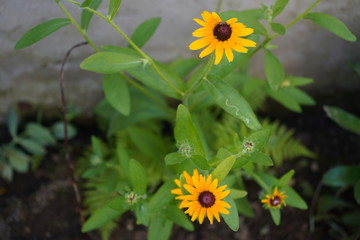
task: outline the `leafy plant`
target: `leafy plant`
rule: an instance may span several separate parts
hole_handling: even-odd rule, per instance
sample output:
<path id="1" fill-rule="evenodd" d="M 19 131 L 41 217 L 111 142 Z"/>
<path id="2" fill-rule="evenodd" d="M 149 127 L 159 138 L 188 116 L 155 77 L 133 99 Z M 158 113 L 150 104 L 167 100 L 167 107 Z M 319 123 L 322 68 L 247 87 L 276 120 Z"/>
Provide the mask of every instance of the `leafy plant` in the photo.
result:
<path id="1" fill-rule="evenodd" d="M 197 220 L 202 224 L 206 216 L 210 222 L 223 220 L 234 232 L 239 229 L 239 213 L 249 216 L 253 214 L 246 198 L 247 193 L 241 177 L 252 179 L 263 189 L 264 197 L 260 200 L 272 215 L 275 224 L 280 224 L 280 209 L 286 205 L 306 209 L 307 205 L 289 184 L 294 172 L 290 171 L 278 179 L 264 171 L 274 163 L 271 156 L 279 163 L 285 158 L 300 155 L 314 156 L 311 152 L 291 138 L 294 133 L 275 123 L 260 122 L 255 110 L 261 107 L 265 97 L 269 96 L 294 112 L 301 112 L 301 105 L 314 105 L 314 100 L 297 87 L 311 83 L 312 79 L 295 76 L 288 76 L 280 61 L 272 51 L 270 42 L 278 36 L 286 34 L 287 30 L 301 19 L 308 19 L 349 41 L 355 41 L 356 37 L 338 20 L 328 15 L 309 13 L 321 0 L 317 0 L 285 27 L 277 21 L 277 17 L 285 8 L 289 1 L 277 0 L 273 5 L 251 10 L 216 13 L 202 12 L 202 20 L 195 19 L 202 27 L 194 31 L 193 36 L 200 38 L 188 45 L 191 50 L 203 49 L 200 53 L 199 58 L 211 55 L 206 63 L 197 59 L 177 59 L 168 64 L 159 63 L 141 49 L 153 35 L 161 22 L 161 18 L 152 18 L 141 23 L 129 38 L 113 20 L 121 4 L 121 0 L 110 1 L 107 16 L 95 10 L 102 4 L 102 0 L 67 1 L 82 10 L 80 25 L 59 0 L 54 1 L 66 15 L 65 19 L 51 20 L 33 28 L 18 41 L 14 48 L 19 49 L 33 44 L 71 22 L 95 52 L 80 64 L 81 69 L 103 74 L 103 91 L 106 98 L 95 107 L 101 128 L 106 132 L 107 140 L 103 142 L 98 138 L 92 137 L 91 149 L 88 155 L 80 161 L 79 174 L 87 180 L 84 186 L 85 201 L 89 216 L 82 228 L 83 233 L 102 227 L 102 237 L 107 238 L 115 220 L 128 210 L 134 213 L 137 223 L 148 226 L 148 239 L 167 239 L 171 233 L 172 225 L 177 224 L 189 230 L 195 229 L 191 221 Z M 128 42 L 128 46 L 96 46 L 86 31 L 95 14 L 111 26 Z M 265 81 L 249 76 L 247 70 L 251 57 L 260 51 L 264 52 Z M 226 115 L 231 116 L 232 120 L 221 120 Z"/>
<path id="2" fill-rule="evenodd" d="M 46 146 L 54 144 L 56 141 L 54 137 L 49 129 L 37 123 L 33 122 L 27 123 L 23 132 L 19 133 L 19 121 L 18 116 L 14 107 L 9 107 L 7 116 L 8 130 L 12 140 L 8 143 L 0 146 L 0 168 L 1 176 L 9 181 L 11 181 L 13 177 L 14 171 L 21 173 L 27 172 L 32 161 L 33 165 L 33 168 L 36 168 L 42 158 L 46 153 Z"/>

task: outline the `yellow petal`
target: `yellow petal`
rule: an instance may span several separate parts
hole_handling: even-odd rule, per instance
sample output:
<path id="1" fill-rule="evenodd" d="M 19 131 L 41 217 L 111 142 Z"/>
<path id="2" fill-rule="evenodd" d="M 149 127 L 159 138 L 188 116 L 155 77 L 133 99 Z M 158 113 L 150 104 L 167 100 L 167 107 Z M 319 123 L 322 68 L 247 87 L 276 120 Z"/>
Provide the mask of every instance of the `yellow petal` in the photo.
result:
<path id="1" fill-rule="evenodd" d="M 198 28 L 200 29 L 196 29 L 192 34 L 192 36 L 197 37 L 213 36 L 213 31 L 212 33 L 211 29 L 207 28 Z"/>
<path id="2" fill-rule="evenodd" d="M 219 212 L 217 211 L 218 210 L 213 207 L 211 207 L 211 210 L 213 214 L 217 220 L 219 223 L 220 221 L 220 219 Z"/>
<path id="3" fill-rule="evenodd" d="M 179 179 L 175 179 L 174 181 L 177 186 L 180 187 L 181 186 L 180 181 Z"/>
<path id="4" fill-rule="evenodd" d="M 232 50 L 234 50 L 241 53 L 247 53 L 248 51 L 249 50 L 244 47 L 237 44 L 234 44 L 232 48 L 234 49 Z"/>
<path id="5" fill-rule="evenodd" d="M 212 52 L 213 52 L 216 46 L 218 40 L 214 40 L 210 45 L 203 50 L 202 51 L 199 56 L 201 58 L 202 58 L 208 55 Z"/>
<path id="6" fill-rule="evenodd" d="M 223 46 L 223 42 L 221 41 L 219 41 L 216 47 L 215 52 L 215 63 L 213 64 L 218 65 L 216 64 L 220 63 L 221 60 L 223 56 L 224 50 Z"/>
<path id="7" fill-rule="evenodd" d="M 234 23 L 238 21 L 238 19 L 236 18 L 232 18 L 228 20 L 227 19 L 226 23 L 229 24 L 229 25 Z"/>
<path id="8" fill-rule="evenodd" d="M 223 201 L 216 201 L 215 205 L 220 208 L 226 208 L 224 207 L 228 208 L 232 208 L 231 207 L 227 202 Z"/>
<path id="9" fill-rule="evenodd" d="M 212 12 L 212 15 L 216 22 L 221 23 L 219 22 L 223 22 L 222 21 L 218 14 L 214 12 Z"/>
<path id="10" fill-rule="evenodd" d="M 209 189 L 210 192 L 215 192 L 218 184 L 218 179 L 214 179 L 214 180 L 210 186 Z"/>
<path id="11" fill-rule="evenodd" d="M 207 25 L 206 22 L 205 22 L 202 20 L 196 18 L 192 19 L 197 23 L 202 26 L 206 26 Z"/>
<path id="12" fill-rule="evenodd" d="M 196 40 L 189 45 L 189 49 L 192 50 L 197 50 L 202 48 L 208 45 L 212 42 L 212 38 L 206 37 L 204 38 L 203 38 Z"/>
<path id="13" fill-rule="evenodd" d="M 218 211 L 219 213 L 228 214 L 230 213 L 228 210 L 224 208 L 222 208 L 218 209 Z"/>
<path id="14" fill-rule="evenodd" d="M 177 195 L 182 195 L 181 189 L 179 188 L 177 189 L 175 189 L 171 190 L 171 193 Z"/>
<path id="15" fill-rule="evenodd" d="M 196 188 L 194 188 L 194 187 L 187 184 L 183 184 L 185 185 L 183 186 L 190 194 L 194 195 L 198 195 L 199 194 Z"/>
<path id="16" fill-rule="evenodd" d="M 230 194 L 230 190 L 226 190 L 228 191 L 225 191 L 221 193 L 216 195 L 216 196 L 218 199 L 222 199 L 226 197 L 226 196 Z"/>
<path id="17" fill-rule="evenodd" d="M 207 208 L 207 216 L 210 222 L 210 224 L 213 224 L 213 217 L 212 208 Z"/>
<path id="18" fill-rule="evenodd" d="M 232 62 L 234 58 L 234 56 L 231 48 L 230 47 L 226 47 L 225 49 L 225 53 L 227 58 L 229 62 Z"/>
<path id="19" fill-rule="evenodd" d="M 253 41 L 248 39 L 247 39 L 240 38 L 236 40 L 236 43 L 242 46 L 247 47 L 256 47 L 256 42 Z"/>
<path id="20" fill-rule="evenodd" d="M 240 31 L 245 28 L 247 27 L 242 23 L 238 22 L 235 23 L 233 23 L 229 26 L 232 28 L 232 32 L 236 32 L 240 30 Z"/>
<path id="21" fill-rule="evenodd" d="M 206 208 L 201 208 L 199 216 L 199 223 L 202 224 L 205 217 L 206 212 Z"/>
<path id="22" fill-rule="evenodd" d="M 213 18 L 210 12 L 206 11 L 203 11 L 201 14 L 201 15 L 205 22 L 208 22 L 213 20 Z"/>
<path id="23" fill-rule="evenodd" d="M 239 33 L 238 36 L 247 36 L 253 33 L 255 31 L 251 28 L 242 28 Z"/>

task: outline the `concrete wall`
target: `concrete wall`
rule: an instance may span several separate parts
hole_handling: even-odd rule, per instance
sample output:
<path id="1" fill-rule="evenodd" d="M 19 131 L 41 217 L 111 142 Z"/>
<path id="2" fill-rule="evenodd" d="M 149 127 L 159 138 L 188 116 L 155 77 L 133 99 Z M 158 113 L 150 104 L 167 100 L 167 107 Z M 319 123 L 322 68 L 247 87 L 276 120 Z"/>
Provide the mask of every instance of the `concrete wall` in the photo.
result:
<path id="1" fill-rule="evenodd" d="M 57 17 L 65 17 L 61 11 L 53 1 L 47 0 L 0 0 L 0 117 L 10 104 L 21 100 L 35 105 L 50 106 L 58 106 L 59 100 L 58 79 L 61 61 L 69 48 L 84 40 L 73 26 L 68 26 L 60 30 L 46 39 L 28 48 L 17 51 L 13 50 L 14 43 L 29 29 L 45 20 Z M 352 43 L 347 42 L 324 30 L 308 21 L 303 20 L 288 31 L 287 36 L 278 38 L 273 42 L 281 47 L 274 51 L 285 65 L 286 73 L 315 78 L 317 82 L 308 90 L 315 94 L 329 94 L 341 91 L 360 89 L 360 82 L 352 70 L 346 65 L 346 61 L 360 61 L 360 42 Z M 162 18 L 162 22 L 153 39 L 143 49 L 160 61 L 168 61 L 178 57 L 197 56 L 198 52 L 191 52 L 188 48 L 188 44 L 194 40 L 190 33 L 199 26 L 191 20 L 204 10 L 214 11 L 217 1 L 213 0 L 123 0 L 119 15 L 114 20 L 129 36 L 135 27 L 144 20 L 158 16 Z M 79 62 L 93 52 L 89 45 L 74 50 L 66 66 L 65 78 L 66 82 L 66 94 L 69 102 L 73 102 L 82 107 L 86 113 L 91 113 L 94 105 L 102 97 L 101 86 L 101 76 L 79 69 Z M 360 38 L 360 0 L 324 0 L 316 7 L 314 11 L 322 11 L 333 15 L 344 21 L 356 36 Z M 97 45 L 112 44 L 123 46 L 127 43 L 109 26 L 101 19 L 94 17 L 89 33 L 92 39 Z M 296 16 L 306 9 L 314 0 L 290 0 L 287 8 L 279 17 L 279 22 L 286 24 Z M 270 6 L 275 0 L 224 0 L 222 10 L 241 10 L 258 7 L 261 1 Z M 262 71 L 262 57 L 260 54 L 253 59 L 252 72 L 256 75 Z M 80 9 L 64 0 L 61 1 L 72 14 L 79 18 Z M 106 14 L 108 1 L 104 0 L 103 6 L 99 10 Z"/>

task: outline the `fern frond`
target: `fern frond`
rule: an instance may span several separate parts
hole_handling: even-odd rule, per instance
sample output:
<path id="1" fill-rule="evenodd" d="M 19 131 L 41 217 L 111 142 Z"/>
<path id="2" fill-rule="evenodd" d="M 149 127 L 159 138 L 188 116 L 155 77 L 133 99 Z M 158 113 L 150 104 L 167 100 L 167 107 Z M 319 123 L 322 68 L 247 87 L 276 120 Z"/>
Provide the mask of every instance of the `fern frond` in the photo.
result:
<path id="1" fill-rule="evenodd" d="M 290 160 L 300 156 L 312 158 L 316 158 L 316 154 L 311 151 L 304 145 L 298 140 L 294 136 L 296 130 L 287 128 L 284 124 L 282 124 L 278 121 L 271 122 L 267 119 L 262 121 L 263 127 L 270 129 L 271 136 L 267 144 L 264 149 L 264 152 L 271 156 L 277 166 L 281 165 L 285 160 Z M 234 134 L 237 133 L 240 138 L 244 138 L 250 134 L 250 130 L 241 122 L 237 119 L 228 114 L 225 113 L 220 121 L 212 125 L 215 136 L 212 146 L 216 149 L 223 147 L 227 147 L 233 145 Z"/>

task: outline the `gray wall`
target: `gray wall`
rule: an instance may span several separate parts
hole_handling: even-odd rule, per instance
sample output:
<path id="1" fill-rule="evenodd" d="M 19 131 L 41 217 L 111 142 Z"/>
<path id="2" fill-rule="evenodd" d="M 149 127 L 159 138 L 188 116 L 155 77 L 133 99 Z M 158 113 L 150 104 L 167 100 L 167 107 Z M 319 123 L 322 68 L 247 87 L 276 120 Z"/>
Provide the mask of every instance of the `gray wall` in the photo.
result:
<path id="1" fill-rule="evenodd" d="M 84 40 L 73 26 L 65 27 L 46 39 L 28 48 L 17 51 L 13 50 L 14 43 L 30 28 L 45 20 L 57 17 L 65 17 L 61 11 L 53 1 L 47 0 L 0 0 L 0 112 L 2 116 L 8 105 L 14 102 L 23 101 L 36 105 L 49 106 L 57 106 L 59 102 L 58 78 L 61 61 L 69 47 Z M 287 36 L 278 38 L 273 42 L 281 47 L 274 51 L 285 66 L 287 73 L 302 76 L 315 78 L 317 82 L 307 89 L 312 94 L 330 94 L 341 91 L 360 89 L 360 82 L 354 73 L 345 63 L 351 60 L 360 60 L 360 42 L 349 43 L 324 30 L 308 21 L 303 20 L 289 30 Z M 198 52 L 188 50 L 188 44 L 194 40 L 190 33 L 199 26 L 191 19 L 200 15 L 203 10 L 214 11 L 217 1 L 213 0 L 123 0 L 119 15 L 114 20 L 129 36 L 137 25 L 148 18 L 161 16 L 162 22 L 153 39 L 143 49 L 158 60 L 163 61 L 168 61 L 178 57 L 197 56 Z M 101 76 L 79 69 L 79 62 L 93 52 L 89 46 L 74 50 L 66 66 L 66 93 L 68 101 L 76 103 L 84 109 L 85 113 L 91 113 L 94 105 L 102 97 L 101 86 Z M 360 38 L 360 0 L 324 0 L 316 7 L 314 11 L 322 11 L 333 15 L 344 21 L 356 36 Z M 107 44 L 126 45 L 124 41 L 114 30 L 98 17 L 94 17 L 89 32 L 92 40 L 99 45 Z M 296 16 L 306 9 L 314 0 L 290 0 L 289 5 L 279 17 L 279 22 L 286 24 Z M 258 7 L 261 1 L 270 6 L 276 0 L 224 0 L 222 10 L 241 10 Z M 251 71 L 255 76 L 262 72 L 262 57 L 259 53 L 254 59 Z M 80 11 L 77 7 L 62 0 L 63 4 L 78 18 Z M 100 12 L 106 13 L 108 1 L 105 0 Z"/>

